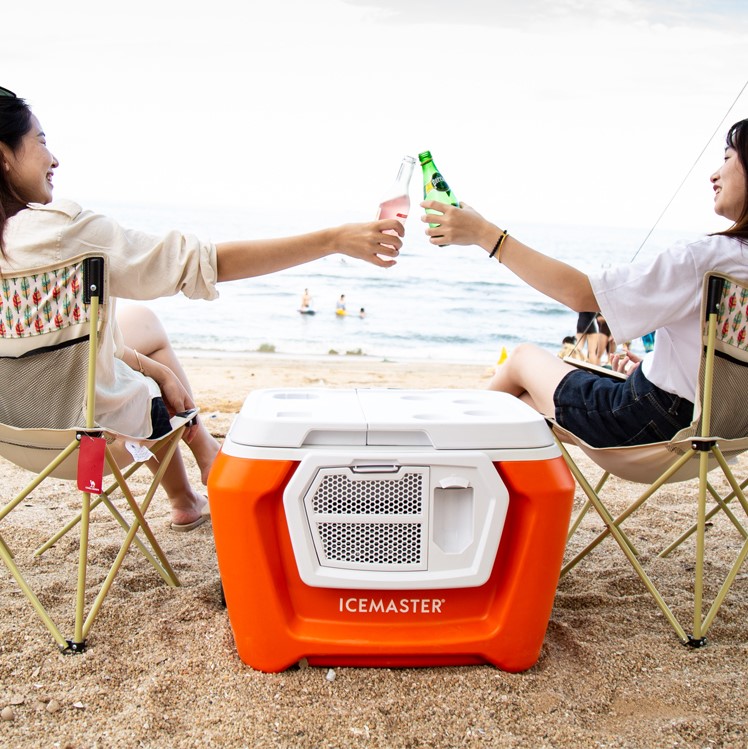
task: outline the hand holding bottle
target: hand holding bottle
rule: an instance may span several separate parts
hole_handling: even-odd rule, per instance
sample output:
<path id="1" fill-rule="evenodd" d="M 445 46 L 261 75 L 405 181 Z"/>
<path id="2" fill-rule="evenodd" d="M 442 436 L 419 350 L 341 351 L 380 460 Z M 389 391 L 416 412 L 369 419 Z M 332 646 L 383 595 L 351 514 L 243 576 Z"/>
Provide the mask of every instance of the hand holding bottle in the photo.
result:
<path id="1" fill-rule="evenodd" d="M 497 226 L 488 221 L 467 204 L 462 203 L 458 207 L 433 200 L 425 200 L 419 205 L 428 211 L 433 211 L 442 214 L 438 217 L 439 225 L 431 225 L 435 217 L 433 213 L 427 213 L 421 216 L 421 221 L 429 224 L 425 230 L 431 244 L 442 246 L 446 244 L 467 245 L 475 244 L 489 250 L 493 247 L 501 231 Z"/>
<path id="2" fill-rule="evenodd" d="M 331 241 L 332 251 L 365 261 L 381 267 L 390 267 L 396 264 L 396 258 L 403 243 L 401 238 L 404 234 L 403 224 L 397 219 L 392 218 L 365 223 L 343 225 L 331 230 L 333 235 Z"/>

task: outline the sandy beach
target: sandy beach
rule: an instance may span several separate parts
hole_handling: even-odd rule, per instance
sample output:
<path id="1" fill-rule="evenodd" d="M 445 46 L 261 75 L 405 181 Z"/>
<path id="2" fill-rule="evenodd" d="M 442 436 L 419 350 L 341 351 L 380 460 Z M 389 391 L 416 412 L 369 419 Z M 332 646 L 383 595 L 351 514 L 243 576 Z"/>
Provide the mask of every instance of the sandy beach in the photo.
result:
<path id="1" fill-rule="evenodd" d="M 681 645 L 615 544 L 607 541 L 561 581 L 538 664 L 522 674 L 506 674 L 491 666 L 410 669 L 336 668 L 330 681 L 327 668 L 301 668 L 274 675 L 253 671 L 238 658 L 226 610 L 222 605 L 214 542 L 209 523 L 186 535 L 169 531 L 167 502 L 161 494 L 148 514 L 152 526 L 184 584 L 176 590 L 168 587 L 131 551 L 93 629 L 84 655 L 63 656 L 5 570 L 1 571 L 0 655 L 0 747 L 160 747 L 632 747 L 742 747 L 748 745 L 748 570 L 743 569 L 709 634 L 709 646 L 695 651 Z M 487 367 L 450 364 L 393 362 L 350 356 L 297 360 L 268 354 L 233 359 L 184 358 L 204 419 L 217 438 L 223 438 L 247 394 L 258 387 L 359 386 L 485 388 L 490 372 Z M 4 520 L 0 531 L 22 561 L 76 508 L 77 498 L 68 484 L 52 481 Z M 673 485 L 627 525 L 644 558 L 648 561 L 688 523 L 694 508 L 692 483 Z M 76 546 L 69 538 L 31 565 L 30 579 L 54 614 L 65 618 L 72 610 Z M 694 545 L 687 544 L 669 559 L 652 562 L 651 570 L 667 595 L 679 597 L 675 612 L 687 620 Z M 105 511 L 92 520 L 91 583 L 115 554 L 122 534 Z M 709 573 L 725 574 L 742 540 L 723 517 L 708 531 Z M 0 476 L 7 497 L 20 488 L 29 475 L 2 460 Z M 613 481 L 610 488 L 611 506 L 624 507 L 636 493 L 632 487 Z M 566 553 L 581 548 L 597 525 L 590 516 Z M 200 477 L 187 449 L 183 450 L 196 485 Z M 737 470 L 748 473 L 748 458 L 743 457 Z"/>

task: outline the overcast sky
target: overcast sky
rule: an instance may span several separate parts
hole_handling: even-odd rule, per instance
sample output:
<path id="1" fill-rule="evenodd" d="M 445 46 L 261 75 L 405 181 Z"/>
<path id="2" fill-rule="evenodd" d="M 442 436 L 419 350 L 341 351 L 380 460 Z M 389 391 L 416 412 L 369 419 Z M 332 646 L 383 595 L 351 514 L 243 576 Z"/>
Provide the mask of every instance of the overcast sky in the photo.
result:
<path id="1" fill-rule="evenodd" d="M 56 176 L 56 195 L 78 200 L 187 205 L 235 205 L 241 210 L 296 215 L 323 209 L 344 219 L 371 218 L 382 191 L 392 182 L 402 156 L 428 149 L 457 195 L 505 226 L 521 221 L 643 227 L 652 225 L 724 116 L 729 115 L 663 221 L 663 226 L 708 231 L 724 225 L 713 217 L 709 174 L 720 165 L 728 125 L 748 116 L 748 90 L 727 113 L 748 78 L 748 3 L 743 0 L 350 0 L 260 0 L 163 1 L 37 0 L 5 4 L 2 13 L 3 41 L 0 50 L 1 84 L 29 99 L 61 164 Z"/>

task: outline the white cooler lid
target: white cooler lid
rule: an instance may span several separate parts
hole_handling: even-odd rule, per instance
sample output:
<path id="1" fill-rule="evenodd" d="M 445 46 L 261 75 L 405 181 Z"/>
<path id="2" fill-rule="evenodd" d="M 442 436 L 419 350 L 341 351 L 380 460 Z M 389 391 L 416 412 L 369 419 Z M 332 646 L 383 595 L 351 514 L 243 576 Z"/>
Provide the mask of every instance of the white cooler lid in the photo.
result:
<path id="1" fill-rule="evenodd" d="M 546 447 L 554 443 L 544 417 L 512 395 L 485 390 L 434 389 L 418 390 L 374 388 L 350 389 L 292 388 L 256 390 L 248 396 L 230 431 L 231 439 L 235 444 L 258 447 L 300 448 L 310 446 L 425 446 L 437 449 L 517 449 Z"/>

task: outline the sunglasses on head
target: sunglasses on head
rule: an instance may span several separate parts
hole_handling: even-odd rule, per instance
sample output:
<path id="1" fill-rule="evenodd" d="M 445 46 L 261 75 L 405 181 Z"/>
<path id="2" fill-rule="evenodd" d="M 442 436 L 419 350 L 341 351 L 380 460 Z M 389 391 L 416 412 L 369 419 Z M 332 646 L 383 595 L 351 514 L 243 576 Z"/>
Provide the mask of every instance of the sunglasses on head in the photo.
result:
<path id="1" fill-rule="evenodd" d="M 16 94 L 8 89 L 1 86 L 0 87 L 0 97 L 17 98 Z"/>

